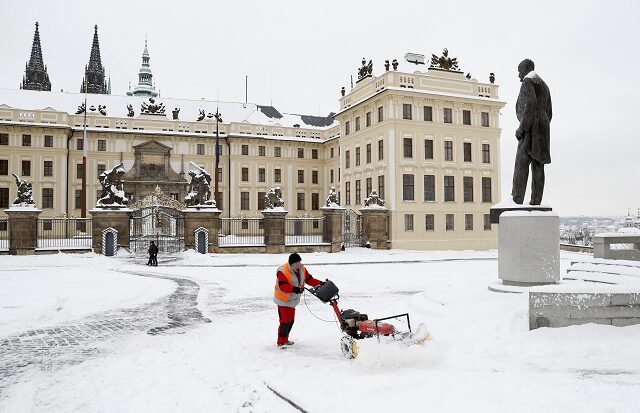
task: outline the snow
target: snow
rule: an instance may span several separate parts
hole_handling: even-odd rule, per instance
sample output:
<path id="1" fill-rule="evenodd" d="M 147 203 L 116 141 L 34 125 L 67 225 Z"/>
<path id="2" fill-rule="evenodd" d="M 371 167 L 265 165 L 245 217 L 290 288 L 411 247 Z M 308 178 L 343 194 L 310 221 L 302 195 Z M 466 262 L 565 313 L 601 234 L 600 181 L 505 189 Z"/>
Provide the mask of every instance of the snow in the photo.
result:
<path id="1" fill-rule="evenodd" d="M 17 319 L 23 331 L 45 323 L 35 316 L 54 312 L 59 302 L 75 302 L 75 313 L 65 319 L 95 312 L 93 300 L 118 307 L 140 299 L 139 282 L 159 293 L 159 280 L 141 278 L 117 271 L 144 271 L 187 278 L 200 284 L 198 307 L 212 322 L 175 334 L 135 334 L 104 344 L 106 351 L 81 363 L 51 370 L 33 367 L 0 395 L 0 411 L 71 412 L 151 411 L 156 412 L 295 412 L 293 408 L 272 393 L 267 384 L 309 412 L 345 411 L 354 412 L 421 411 L 536 412 L 544 411 L 617 412 L 636 411 L 640 400 L 640 326 L 618 327 L 599 325 L 582 325 L 565 328 L 528 330 L 528 295 L 490 293 L 486 287 L 497 279 L 497 251 L 384 251 L 356 248 L 337 253 L 302 253 L 303 262 L 318 279 L 331 278 L 340 289 L 340 306 L 367 313 L 371 318 L 409 312 L 412 326 L 425 322 L 434 338 L 422 346 L 406 347 L 396 343 L 379 344 L 374 340 L 361 340 L 359 358 L 345 361 L 339 350 L 340 333 L 332 321 L 331 308 L 306 293 L 298 307 L 291 337 L 297 343 L 285 350 L 276 349 L 277 310 L 271 301 L 276 267 L 286 261 L 288 254 L 236 254 L 202 255 L 190 250 L 153 269 L 138 265 L 128 257 L 106 258 L 89 255 L 3 258 L 4 267 L 0 274 L 0 307 L 9 299 L 23 307 L 13 310 L 13 325 L 0 311 L 2 331 L 17 331 Z M 561 252 L 561 267 L 566 270 L 571 261 L 592 261 L 591 255 Z M 630 288 L 640 284 L 633 267 L 622 278 Z"/>

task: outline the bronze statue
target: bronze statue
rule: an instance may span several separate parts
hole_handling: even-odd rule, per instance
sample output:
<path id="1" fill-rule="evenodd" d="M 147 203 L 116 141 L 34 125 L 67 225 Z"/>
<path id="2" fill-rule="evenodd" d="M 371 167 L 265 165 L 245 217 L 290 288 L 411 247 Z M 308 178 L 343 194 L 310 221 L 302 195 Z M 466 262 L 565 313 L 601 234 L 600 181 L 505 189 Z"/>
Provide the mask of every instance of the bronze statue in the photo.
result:
<path id="1" fill-rule="evenodd" d="M 399 63 L 396 59 L 393 59 L 392 64 L 393 70 L 397 70 Z"/>
<path id="2" fill-rule="evenodd" d="M 389 71 L 390 67 L 390 63 L 388 59 L 386 61 L 385 59 L 384 68 L 385 66 L 385 71 Z"/>
<path id="3" fill-rule="evenodd" d="M 326 207 L 339 207 L 339 202 L 338 197 L 335 186 L 331 186 L 326 202 Z"/>
<path id="4" fill-rule="evenodd" d="M 429 66 L 436 68 L 440 68 L 446 70 L 450 70 L 459 71 L 458 65 L 457 58 L 452 58 L 448 57 L 448 48 L 443 49 L 442 56 L 438 57 L 438 56 L 432 53 L 431 65 Z"/>
<path id="5" fill-rule="evenodd" d="M 20 206 L 34 206 L 35 208 L 35 203 L 33 199 L 32 183 L 28 181 L 20 179 L 16 174 L 11 174 L 15 177 L 17 188 L 17 196 L 11 205 Z"/>
<path id="6" fill-rule="evenodd" d="M 216 203 L 215 200 L 210 199 L 211 195 L 211 185 L 212 177 L 202 168 L 191 162 L 191 165 L 196 169 L 190 169 L 189 174 L 191 181 L 187 190 L 187 194 L 184 199 L 186 205 L 191 207 L 200 206 L 209 206 L 216 207 Z"/>
<path id="7" fill-rule="evenodd" d="M 78 108 L 76 112 L 74 113 L 76 114 L 80 114 L 84 113 L 85 109 L 85 104 L 84 102 L 79 106 L 78 107 Z"/>
<path id="8" fill-rule="evenodd" d="M 120 208 L 125 207 L 128 202 L 128 199 L 125 195 L 123 188 L 123 178 L 125 171 L 122 162 L 111 169 L 102 173 L 99 178 L 102 188 L 101 198 L 97 202 L 96 207 L 103 207 Z"/>
<path id="9" fill-rule="evenodd" d="M 282 199 L 282 192 L 279 186 L 271 189 L 265 196 L 265 209 L 282 208 L 284 207 L 284 203 Z"/>
<path id="10" fill-rule="evenodd" d="M 130 104 L 128 104 L 127 107 L 127 112 L 128 110 L 127 116 L 130 117 L 134 117 L 134 110 L 132 105 Z"/>
<path id="11" fill-rule="evenodd" d="M 346 91 L 344 85 L 341 89 L 341 95 L 344 96 L 345 96 Z"/>
<path id="12" fill-rule="evenodd" d="M 491 72 L 489 78 L 490 83 L 493 84 L 495 83 L 495 76 L 493 72 Z"/>
<path id="13" fill-rule="evenodd" d="M 179 116 L 180 108 L 176 107 L 172 112 L 173 120 L 179 120 Z"/>
<path id="14" fill-rule="evenodd" d="M 98 105 L 98 112 L 104 116 L 108 115 L 107 114 L 106 109 L 106 105 Z"/>
<path id="15" fill-rule="evenodd" d="M 366 60 L 363 56 L 362 64 L 362 68 L 361 66 L 358 70 L 358 78 L 359 80 L 372 74 L 373 68 L 373 64 L 371 59 L 367 64 Z"/>
<path id="16" fill-rule="evenodd" d="M 379 197 L 376 190 L 372 190 L 368 198 L 365 199 L 364 204 L 365 207 L 377 206 L 380 207 L 385 207 L 385 201 Z"/>
<path id="17" fill-rule="evenodd" d="M 165 108 L 163 103 L 156 104 L 154 98 L 150 96 L 148 105 L 146 102 L 142 102 L 141 107 L 141 113 L 146 114 L 151 114 L 164 115 L 165 113 Z"/>
<path id="18" fill-rule="evenodd" d="M 540 205 L 543 194 L 545 178 L 543 165 L 551 163 L 550 150 L 550 123 L 552 116 L 552 106 L 549 88 L 539 75 L 534 70 L 535 66 L 533 61 L 525 58 L 518 66 L 518 74 L 522 83 L 516 105 L 516 114 L 519 121 L 519 126 L 515 133 L 518 143 L 515 161 L 512 192 L 513 201 L 517 204 L 523 204 L 529 173 L 529 165 L 531 165 L 532 175 L 531 196 L 530 205 Z"/>
<path id="19" fill-rule="evenodd" d="M 199 115 L 197 119 L 197 121 L 201 121 L 206 117 L 205 112 L 205 111 L 201 109 L 200 111 L 199 109 Z"/>

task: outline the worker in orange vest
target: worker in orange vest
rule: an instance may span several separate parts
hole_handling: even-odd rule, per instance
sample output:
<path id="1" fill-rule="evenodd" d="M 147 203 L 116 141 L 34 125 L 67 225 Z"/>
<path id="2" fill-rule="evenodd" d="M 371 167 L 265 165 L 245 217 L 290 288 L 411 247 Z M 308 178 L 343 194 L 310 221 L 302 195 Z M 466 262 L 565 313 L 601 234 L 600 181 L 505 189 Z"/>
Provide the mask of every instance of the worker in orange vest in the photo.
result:
<path id="1" fill-rule="evenodd" d="M 295 308 L 299 303 L 301 295 L 304 291 L 304 287 L 305 283 L 313 287 L 319 286 L 324 283 L 317 279 L 313 278 L 301 263 L 302 259 L 298 253 L 295 252 L 289 256 L 288 262 L 281 265 L 277 270 L 277 279 L 274 292 L 274 302 L 278 305 L 279 324 L 277 344 L 281 349 L 294 344 L 288 337 L 293 325 L 295 316 Z"/>

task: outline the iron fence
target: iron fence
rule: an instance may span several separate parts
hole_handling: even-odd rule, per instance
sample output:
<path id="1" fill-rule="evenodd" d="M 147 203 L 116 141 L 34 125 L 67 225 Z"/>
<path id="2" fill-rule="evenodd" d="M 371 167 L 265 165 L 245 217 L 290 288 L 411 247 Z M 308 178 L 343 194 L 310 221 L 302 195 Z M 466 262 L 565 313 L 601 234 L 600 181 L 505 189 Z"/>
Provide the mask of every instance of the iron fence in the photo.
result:
<path id="1" fill-rule="evenodd" d="M 9 242 L 8 223 L 8 219 L 4 218 L 0 218 L 0 250 L 8 250 L 9 248 Z"/>
<path id="2" fill-rule="evenodd" d="M 298 245 L 303 244 L 308 245 L 319 244 L 323 244 L 323 231 L 324 217 L 292 217 L 285 219 L 285 245 Z"/>
<path id="3" fill-rule="evenodd" d="M 37 227 L 37 249 L 90 249 L 92 246 L 92 218 L 64 218 L 38 218 Z"/>
<path id="4" fill-rule="evenodd" d="M 261 218 L 240 218 L 235 217 L 231 218 L 220 218 L 218 240 L 220 247 L 231 246 L 247 246 L 264 245 L 264 220 Z"/>

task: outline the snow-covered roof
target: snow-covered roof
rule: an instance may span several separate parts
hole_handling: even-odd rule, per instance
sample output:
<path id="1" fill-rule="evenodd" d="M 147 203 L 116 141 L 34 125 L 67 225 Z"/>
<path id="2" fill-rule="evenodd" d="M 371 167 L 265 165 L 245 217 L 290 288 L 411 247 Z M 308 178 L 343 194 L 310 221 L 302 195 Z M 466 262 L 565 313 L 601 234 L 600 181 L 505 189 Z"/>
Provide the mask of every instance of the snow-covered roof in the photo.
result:
<path id="1" fill-rule="evenodd" d="M 217 108 L 222 115 L 223 123 L 242 122 L 270 126 L 297 127 L 308 129 L 324 130 L 338 125 L 331 114 L 325 117 L 294 114 L 279 111 L 271 106 L 258 105 L 254 103 L 211 101 L 200 99 L 180 99 L 157 97 L 155 104 L 164 104 L 166 117 L 158 116 L 159 120 L 172 120 L 172 110 L 179 108 L 179 121 L 190 122 L 196 122 L 201 109 L 207 114 L 214 114 Z M 0 106 L 5 105 L 13 109 L 30 110 L 51 110 L 74 115 L 85 99 L 85 95 L 80 93 L 37 91 L 18 89 L 8 89 L 0 88 Z M 149 103 L 149 97 L 116 95 L 87 94 L 87 107 L 102 105 L 106 105 L 107 116 L 126 118 L 128 113 L 127 106 L 132 105 L 136 117 L 140 116 L 140 109 L 143 102 Z"/>

